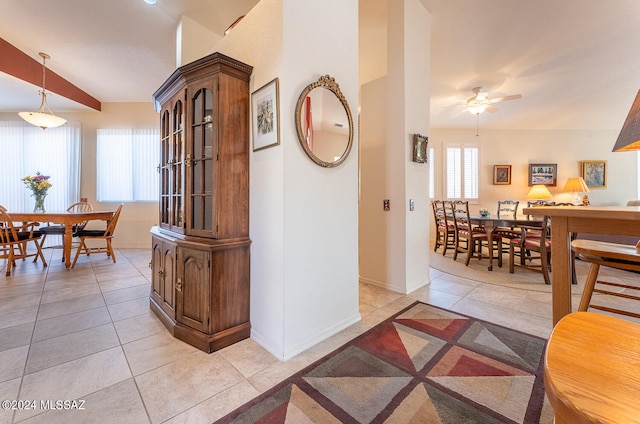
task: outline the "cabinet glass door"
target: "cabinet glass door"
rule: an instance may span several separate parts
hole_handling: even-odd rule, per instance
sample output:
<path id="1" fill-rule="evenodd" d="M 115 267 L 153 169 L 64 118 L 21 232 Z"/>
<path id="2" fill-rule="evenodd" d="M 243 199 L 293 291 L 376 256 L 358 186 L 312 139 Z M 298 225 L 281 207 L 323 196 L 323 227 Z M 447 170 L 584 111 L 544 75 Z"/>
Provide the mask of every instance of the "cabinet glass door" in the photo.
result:
<path id="1" fill-rule="evenodd" d="M 172 117 L 173 120 L 172 125 L 173 130 L 171 143 L 172 155 L 173 160 L 171 165 L 172 187 L 171 191 L 172 195 L 171 203 L 172 217 L 172 231 L 183 232 L 183 190 L 184 160 L 185 156 L 184 149 L 184 128 L 183 121 L 184 117 L 182 100 L 175 101 Z"/>
<path id="2" fill-rule="evenodd" d="M 169 230 L 181 233 L 183 232 L 184 210 L 183 204 L 185 147 L 184 142 L 184 113 L 182 100 L 176 100 L 170 103 L 170 107 L 162 111 L 161 120 L 161 161 L 159 169 L 160 173 L 160 226 Z"/>
<path id="3" fill-rule="evenodd" d="M 208 237 L 214 237 L 214 205 L 213 186 L 214 164 L 217 154 L 216 138 L 218 122 L 214 118 L 217 112 L 214 108 L 214 96 L 212 91 L 207 88 L 201 88 L 195 94 L 192 99 L 193 114 L 192 131 L 192 156 L 189 162 L 191 166 L 191 182 L 190 193 L 191 199 L 190 234 Z"/>
<path id="4" fill-rule="evenodd" d="M 160 225 L 164 228 L 168 228 L 170 224 L 170 198 L 171 194 L 170 189 L 170 169 L 168 164 L 170 159 L 170 122 L 171 122 L 169 110 L 162 110 L 160 130 L 161 155 L 161 159 L 159 167 L 160 179 Z"/>

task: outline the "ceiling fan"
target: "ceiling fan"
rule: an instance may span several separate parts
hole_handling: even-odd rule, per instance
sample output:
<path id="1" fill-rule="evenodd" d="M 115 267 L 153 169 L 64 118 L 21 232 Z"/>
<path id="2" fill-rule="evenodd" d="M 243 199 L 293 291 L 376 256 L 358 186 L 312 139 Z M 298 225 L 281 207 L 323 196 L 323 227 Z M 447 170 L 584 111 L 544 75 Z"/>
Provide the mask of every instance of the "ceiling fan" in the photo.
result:
<path id="1" fill-rule="evenodd" d="M 520 99 L 523 95 L 517 94 L 493 98 L 489 100 L 487 92 L 483 92 L 481 87 L 476 87 L 471 90 L 476 94 L 467 100 L 466 105 L 469 112 L 473 114 L 478 115 L 483 112 L 494 103 L 502 102 L 504 101 Z"/>
<path id="2" fill-rule="evenodd" d="M 476 87 L 471 90 L 476 94 L 467 100 L 466 105 L 468 111 L 476 116 L 476 135 L 478 137 L 479 115 L 486 110 L 493 113 L 496 110 L 491 107 L 492 104 L 505 101 L 519 99 L 523 96 L 520 94 L 516 94 L 488 99 L 488 92 L 483 92 L 481 87 Z"/>

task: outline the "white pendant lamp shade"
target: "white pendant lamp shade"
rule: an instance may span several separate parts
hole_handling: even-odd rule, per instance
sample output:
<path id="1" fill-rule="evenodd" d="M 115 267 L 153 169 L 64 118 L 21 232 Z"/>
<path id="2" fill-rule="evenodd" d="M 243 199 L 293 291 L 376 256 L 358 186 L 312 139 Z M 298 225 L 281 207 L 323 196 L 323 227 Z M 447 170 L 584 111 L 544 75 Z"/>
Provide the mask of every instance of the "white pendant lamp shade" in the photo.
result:
<path id="1" fill-rule="evenodd" d="M 42 97 L 42 101 L 40 107 L 37 112 L 20 112 L 19 116 L 31 125 L 37 126 L 43 129 L 58 127 L 65 124 L 66 120 L 53 114 L 47 103 L 46 98 L 48 94 L 45 89 L 45 61 L 50 58 L 50 56 L 42 52 L 38 54 L 43 58 L 43 86 L 39 93 Z"/>

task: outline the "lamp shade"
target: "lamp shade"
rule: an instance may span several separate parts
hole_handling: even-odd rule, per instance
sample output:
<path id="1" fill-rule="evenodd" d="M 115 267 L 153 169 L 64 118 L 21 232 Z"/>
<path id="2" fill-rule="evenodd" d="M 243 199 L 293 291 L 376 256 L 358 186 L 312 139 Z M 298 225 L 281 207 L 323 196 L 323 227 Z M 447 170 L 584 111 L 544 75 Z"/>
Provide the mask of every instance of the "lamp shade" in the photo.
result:
<path id="1" fill-rule="evenodd" d="M 573 177 L 568 179 L 562 191 L 562 192 L 583 193 L 590 191 L 586 183 L 582 177 Z"/>
<path id="2" fill-rule="evenodd" d="M 553 196 L 550 192 L 545 185 L 539 184 L 537 185 L 533 185 L 530 190 L 528 194 L 526 195 L 526 199 L 545 199 L 552 198 Z"/>
<path id="3" fill-rule="evenodd" d="M 633 103 L 619 135 L 613 148 L 613 152 L 640 150 L 640 90 L 639 90 Z"/>

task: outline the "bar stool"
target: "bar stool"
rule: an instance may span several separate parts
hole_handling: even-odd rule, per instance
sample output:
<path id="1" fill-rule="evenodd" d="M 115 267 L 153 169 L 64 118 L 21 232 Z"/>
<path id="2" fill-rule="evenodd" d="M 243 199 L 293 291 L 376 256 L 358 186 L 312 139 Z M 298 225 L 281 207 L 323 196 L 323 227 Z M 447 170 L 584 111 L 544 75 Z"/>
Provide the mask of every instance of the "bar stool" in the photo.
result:
<path id="1" fill-rule="evenodd" d="M 586 311 L 590 308 L 636 318 L 640 318 L 640 314 L 628 309 L 623 309 L 624 298 L 635 302 L 639 300 L 640 286 L 598 280 L 598 274 L 601 266 L 605 266 L 618 269 L 634 271 L 640 271 L 640 254 L 635 246 L 583 239 L 578 239 L 571 242 L 572 251 L 582 260 L 590 263 L 585 285 L 579 306 L 577 311 Z M 619 299 L 616 303 L 605 305 L 593 303 L 592 294 L 597 293 Z M 605 300 L 605 296 L 601 296 L 601 300 Z"/>
<path id="2" fill-rule="evenodd" d="M 564 317 L 557 323 L 550 337 L 546 348 L 544 368 L 544 384 L 547 396 L 555 414 L 555 424 L 576 423 L 640 423 L 640 405 L 638 401 L 640 390 L 640 324 L 623 319 L 593 312 L 575 312 Z"/>

